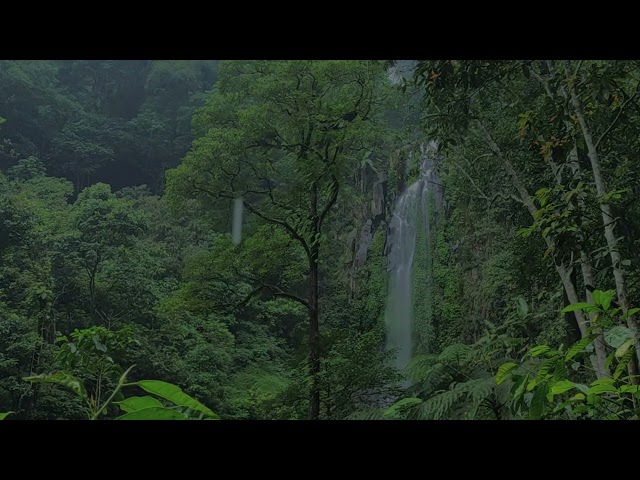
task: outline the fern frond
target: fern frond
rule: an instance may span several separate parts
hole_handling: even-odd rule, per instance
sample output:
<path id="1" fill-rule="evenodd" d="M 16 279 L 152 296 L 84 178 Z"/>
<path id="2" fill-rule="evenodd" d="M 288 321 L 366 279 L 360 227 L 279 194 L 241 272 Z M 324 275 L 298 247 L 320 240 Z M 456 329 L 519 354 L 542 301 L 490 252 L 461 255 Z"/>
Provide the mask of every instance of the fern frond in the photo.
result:
<path id="1" fill-rule="evenodd" d="M 419 372 L 415 372 L 413 376 L 410 377 L 414 384 L 414 388 L 419 395 L 422 396 L 427 395 L 442 387 L 445 382 L 450 382 L 453 378 L 445 365 L 439 363 L 434 365 L 433 365 L 427 370 Z"/>
<path id="2" fill-rule="evenodd" d="M 420 405 L 424 402 L 419 398 L 409 397 L 400 400 L 394 404 L 385 411 L 383 415 L 385 419 L 404 419 L 407 415 L 415 406 Z"/>
<path id="3" fill-rule="evenodd" d="M 414 382 L 418 383 L 422 382 L 431 375 L 438 362 L 437 356 L 431 355 L 415 355 L 405 368 L 405 370 L 409 378 Z"/>
<path id="4" fill-rule="evenodd" d="M 457 343 L 459 344 L 453 344 L 448 346 L 442 351 L 438 357 L 438 362 L 445 364 L 463 364 L 468 362 L 473 352 L 473 347 L 469 345 L 463 344 Z"/>
<path id="5" fill-rule="evenodd" d="M 416 418 L 423 419 L 429 419 L 436 420 L 443 419 L 447 413 L 451 410 L 453 406 L 462 400 L 466 396 L 466 392 L 463 389 L 454 387 L 454 388 L 437 394 L 427 400 L 415 410 Z"/>
<path id="6" fill-rule="evenodd" d="M 475 411 L 484 400 L 491 395 L 495 388 L 494 379 L 490 375 L 464 382 L 454 383 L 449 390 L 440 392 L 427 400 L 415 409 L 415 418 L 438 420 L 446 418 L 453 418 L 453 410 L 463 402 L 468 402 L 469 406 L 465 410 Z"/>
<path id="7" fill-rule="evenodd" d="M 485 399 L 491 395 L 495 387 L 495 383 L 493 378 L 489 376 L 478 380 L 472 383 L 468 390 L 470 399 L 474 404 L 478 404 L 482 403 Z"/>
<path id="8" fill-rule="evenodd" d="M 349 415 L 346 419 L 349 420 L 384 420 L 384 410 L 377 408 L 371 408 L 369 409 L 365 409 L 356 411 Z"/>

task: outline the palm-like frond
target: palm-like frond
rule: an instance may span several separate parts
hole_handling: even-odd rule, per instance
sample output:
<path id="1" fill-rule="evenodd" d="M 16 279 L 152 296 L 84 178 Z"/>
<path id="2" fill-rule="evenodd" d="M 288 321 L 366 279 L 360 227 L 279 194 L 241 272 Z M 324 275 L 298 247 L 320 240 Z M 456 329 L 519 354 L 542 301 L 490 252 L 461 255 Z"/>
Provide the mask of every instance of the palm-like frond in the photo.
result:
<path id="1" fill-rule="evenodd" d="M 475 413 L 480 405 L 493 393 L 496 386 L 493 377 L 487 377 L 479 378 L 453 384 L 449 390 L 440 392 L 428 399 L 412 411 L 411 418 L 437 420 L 454 417 L 453 412 L 458 407 L 464 402 L 466 404 L 464 411 Z"/>
<path id="2" fill-rule="evenodd" d="M 377 408 L 370 408 L 368 409 L 364 409 L 356 411 L 351 414 L 347 417 L 347 420 L 384 420 L 384 410 Z"/>

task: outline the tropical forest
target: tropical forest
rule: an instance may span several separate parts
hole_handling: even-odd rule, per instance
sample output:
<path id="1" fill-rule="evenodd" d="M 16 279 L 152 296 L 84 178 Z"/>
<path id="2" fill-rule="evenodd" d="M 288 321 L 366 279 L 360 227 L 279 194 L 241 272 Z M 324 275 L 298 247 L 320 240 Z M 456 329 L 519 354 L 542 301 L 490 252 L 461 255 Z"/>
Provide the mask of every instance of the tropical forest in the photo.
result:
<path id="1" fill-rule="evenodd" d="M 638 420 L 640 415 L 640 190 L 640 62 L 629 60 L 4 60 L 0 61 L 0 420 Z"/>

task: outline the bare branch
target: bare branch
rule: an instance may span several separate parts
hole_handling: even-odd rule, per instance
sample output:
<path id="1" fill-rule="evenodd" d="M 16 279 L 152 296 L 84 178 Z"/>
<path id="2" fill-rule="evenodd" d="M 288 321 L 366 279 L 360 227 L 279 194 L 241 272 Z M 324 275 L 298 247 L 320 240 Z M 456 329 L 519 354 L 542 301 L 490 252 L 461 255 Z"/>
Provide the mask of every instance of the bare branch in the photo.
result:
<path id="1" fill-rule="evenodd" d="M 473 186 L 479 193 L 481 198 L 485 199 L 485 200 L 489 201 L 490 199 L 476 184 L 472 178 L 458 163 L 454 162 L 452 162 L 467 178 Z M 484 156 L 490 156 L 493 154 L 484 154 L 486 155 L 481 155 Z"/>
<path id="2" fill-rule="evenodd" d="M 553 95 L 550 89 L 549 85 L 548 80 L 542 78 L 542 76 L 538 74 L 533 68 L 530 72 L 532 76 L 538 80 L 541 83 L 545 90 L 547 94 L 550 98 L 553 98 Z"/>
<path id="3" fill-rule="evenodd" d="M 332 192 L 330 197 L 328 201 L 325 205 L 319 216 L 318 223 L 318 231 L 320 231 L 324 219 L 336 201 L 338 196 L 340 185 L 338 179 L 334 173 L 332 176 L 333 183 L 332 181 Z"/>
<path id="4" fill-rule="evenodd" d="M 253 206 L 247 202 L 243 201 L 244 205 L 248 210 L 264 220 L 270 223 L 276 224 L 281 226 L 285 228 L 293 238 L 295 238 L 302 246 L 309 259 L 311 258 L 311 254 L 308 243 L 306 241 L 299 233 L 299 232 L 286 222 L 281 220 L 270 217 L 264 214 L 258 210 Z"/>
<path id="5" fill-rule="evenodd" d="M 296 301 L 304 306 L 309 310 L 309 303 L 304 299 L 294 294 L 284 291 L 278 287 L 273 285 L 267 284 L 263 284 L 263 288 L 265 288 L 272 292 L 274 296 L 286 298 Z"/>
<path id="6" fill-rule="evenodd" d="M 279 297 L 286 298 L 297 302 L 301 304 L 306 308 L 309 309 L 309 305 L 306 300 L 294 294 L 287 292 L 276 286 L 262 282 L 260 286 L 251 291 L 240 303 L 236 305 L 236 308 L 241 308 L 245 306 L 253 297 L 259 293 L 264 290 L 269 290 L 274 296 Z"/>
<path id="7" fill-rule="evenodd" d="M 640 83 L 637 84 L 635 92 L 629 97 L 621 106 L 616 116 L 612 122 L 609 126 L 596 142 L 595 146 L 596 150 L 602 141 L 610 132 L 616 124 L 625 108 L 636 96 L 640 91 Z"/>

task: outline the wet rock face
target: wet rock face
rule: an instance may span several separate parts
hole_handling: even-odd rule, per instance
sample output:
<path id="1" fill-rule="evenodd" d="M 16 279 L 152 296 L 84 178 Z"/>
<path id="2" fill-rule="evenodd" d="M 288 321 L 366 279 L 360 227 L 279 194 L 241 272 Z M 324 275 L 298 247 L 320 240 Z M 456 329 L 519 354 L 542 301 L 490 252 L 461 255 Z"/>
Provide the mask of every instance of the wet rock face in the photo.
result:
<path id="1" fill-rule="evenodd" d="M 348 248 L 347 249 L 347 254 L 346 261 L 352 264 L 355 260 L 355 256 L 357 249 L 358 234 L 358 230 L 354 228 L 355 229 L 351 230 L 347 236 L 346 240 Z"/>
<path id="2" fill-rule="evenodd" d="M 382 174 L 378 174 L 378 178 L 373 187 L 373 192 L 371 206 L 371 215 L 374 220 L 379 221 L 385 217 L 387 181 L 386 175 Z"/>
<path id="3" fill-rule="evenodd" d="M 368 219 L 364 224 L 361 229 L 359 241 L 358 249 L 356 253 L 355 263 L 355 267 L 358 268 L 364 265 L 366 261 L 369 247 L 372 241 L 373 237 L 373 229 L 372 227 L 373 223 L 372 219 Z"/>
<path id="4" fill-rule="evenodd" d="M 383 173 L 379 173 L 372 190 L 371 208 L 368 217 L 362 226 L 359 234 L 354 266 L 358 268 L 362 267 L 366 262 L 369 248 L 375 232 L 380 225 L 385 220 L 386 214 L 387 177 Z"/>

